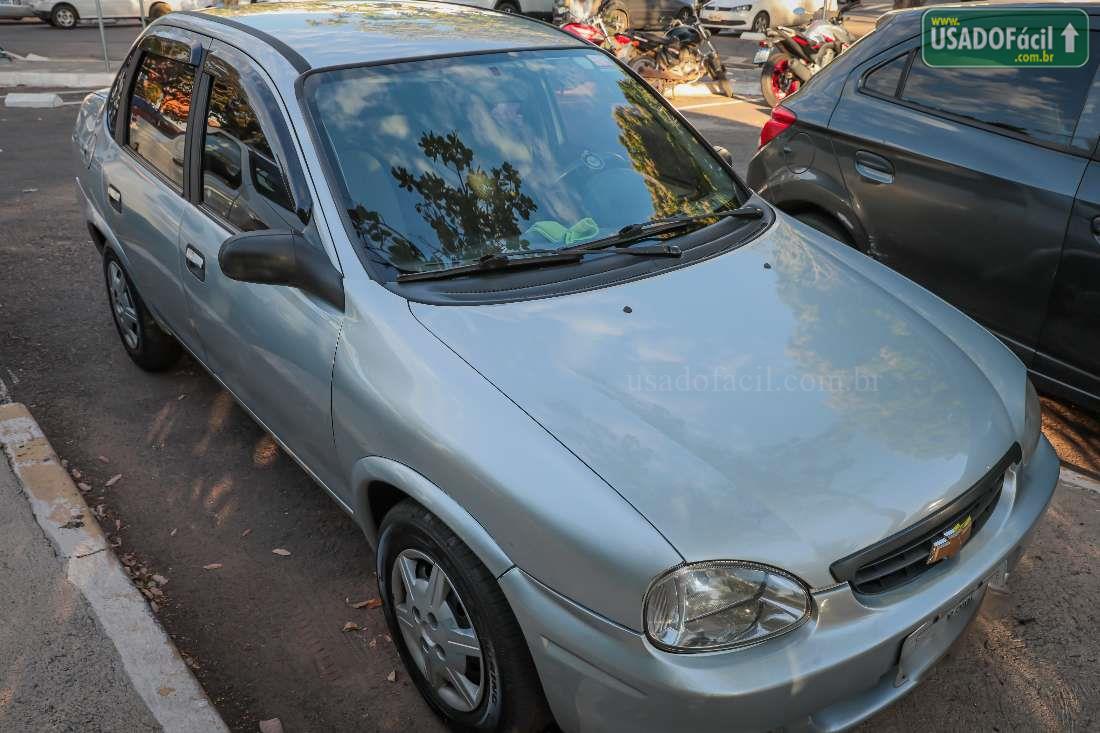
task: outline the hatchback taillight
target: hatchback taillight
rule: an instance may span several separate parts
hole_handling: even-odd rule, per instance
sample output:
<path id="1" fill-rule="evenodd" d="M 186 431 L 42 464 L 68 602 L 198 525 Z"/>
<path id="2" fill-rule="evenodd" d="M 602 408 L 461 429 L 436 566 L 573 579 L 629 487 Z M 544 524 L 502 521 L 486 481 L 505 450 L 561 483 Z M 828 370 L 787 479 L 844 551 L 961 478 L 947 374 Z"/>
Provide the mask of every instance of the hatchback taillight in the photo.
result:
<path id="1" fill-rule="evenodd" d="M 761 130 L 759 147 L 764 147 L 777 136 L 792 125 L 797 119 L 795 114 L 783 106 L 777 106 L 772 109 L 770 118 L 763 126 Z"/>

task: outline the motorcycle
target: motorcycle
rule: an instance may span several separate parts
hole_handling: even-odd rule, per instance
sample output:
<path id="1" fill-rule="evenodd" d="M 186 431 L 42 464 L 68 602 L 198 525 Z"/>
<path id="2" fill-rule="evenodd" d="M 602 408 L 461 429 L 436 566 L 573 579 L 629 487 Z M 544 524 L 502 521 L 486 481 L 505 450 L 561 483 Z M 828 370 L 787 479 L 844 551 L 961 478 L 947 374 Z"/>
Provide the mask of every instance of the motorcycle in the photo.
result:
<path id="1" fill-rule="evenodd" d="M 839 8 L 833 18 L 818 17 L 803 29 L 781 26 L 769 28 L 754 58 L 754 64 L 761 66 L 761 91 L 767 104 L 773 108 L 846 50 L 856 39 L 843 25 L 843 15 L 849 9 L 858 4 L 860 0 L 851 0 Z M 824 8 L 820 12 L 822 17 L 827 14 Z"/>
<path id="2" fill-rule="evenodd" d="M 698 7 L 694 7 L 685 21 L 678 18 L 671 21 L 667 30 L 662 33 L 628 32 L 637 52 L 628 65 L 662 94 L 680 84 L 690 84 L 698 81 L 705 75 L 709 75 L 724 96 L 732 96 L 733 91 L 724 62 L 711 41 L 711 33 L 701 24 L 698 14 Z"/>
<path id="3" fill-rule="evenodd" d="M 555 6 L 554 19 L 561 29 L 579 38 L 609 51 L 626 64 L 634 57 L 635 42 L 629 32 L 611 32 L 607 25 L 603 14 L 609 5 L 611 0 L 604 0 L 595 9 L 590 17 L 578 18 L 570 6 L 564 3 L 559 3 Z"/>
<path id="4" fill-rule="evenodd" d="M 589 18 L 577 19 L 563 4 L 556 8 L 555 15 L 563 30 L 610 51 L 642 77 L 659 92 L 663 93 L 681 83 L 694 83 L 708 73 L 726 96 L 732 96 L 732 86 L 727 77 L 726 67 L 710 40 L 710 33 L 700 23 L 696 7 L 686 20 L 673 19 L 665 32 L 648 32 L 628 30 L 612 33 L 607 27 L 604 14 L 611 0 L 603 0 Z"/>

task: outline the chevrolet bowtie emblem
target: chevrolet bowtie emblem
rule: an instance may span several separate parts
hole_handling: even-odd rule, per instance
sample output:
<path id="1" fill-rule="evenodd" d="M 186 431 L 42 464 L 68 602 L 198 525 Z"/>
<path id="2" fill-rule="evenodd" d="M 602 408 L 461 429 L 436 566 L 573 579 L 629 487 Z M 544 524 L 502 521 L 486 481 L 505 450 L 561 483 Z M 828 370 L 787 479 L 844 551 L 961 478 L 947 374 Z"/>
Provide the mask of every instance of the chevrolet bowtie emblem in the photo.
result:
<path id="1" fill-rule="evenodd" d="M 971 516 L 967 516 L 942 534 L 933 544 L 926 563 L 931 565 L 956 555 L 970 538 L 973 524 Z"/>

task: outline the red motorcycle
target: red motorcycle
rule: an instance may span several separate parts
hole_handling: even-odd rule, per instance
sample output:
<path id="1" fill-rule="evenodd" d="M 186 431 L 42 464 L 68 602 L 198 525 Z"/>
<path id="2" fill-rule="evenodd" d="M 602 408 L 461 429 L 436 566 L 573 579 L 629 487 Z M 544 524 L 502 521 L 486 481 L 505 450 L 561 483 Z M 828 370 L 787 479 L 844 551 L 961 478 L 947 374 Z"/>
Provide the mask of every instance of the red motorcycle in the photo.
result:
<path id="1" fill-rule="evenodd" d="M 590 17 L 579 19 L 564 5 L 559 5 L 555 10 L 555 19 L 560 25 L 561 29 L 579 38 L 609 51 L 622 61 L 628 63 L 634 56 L 638 41 L 630 33 L 611 32 L 604 21 L 603 13 L 610 0 L 603 0 Z"/>

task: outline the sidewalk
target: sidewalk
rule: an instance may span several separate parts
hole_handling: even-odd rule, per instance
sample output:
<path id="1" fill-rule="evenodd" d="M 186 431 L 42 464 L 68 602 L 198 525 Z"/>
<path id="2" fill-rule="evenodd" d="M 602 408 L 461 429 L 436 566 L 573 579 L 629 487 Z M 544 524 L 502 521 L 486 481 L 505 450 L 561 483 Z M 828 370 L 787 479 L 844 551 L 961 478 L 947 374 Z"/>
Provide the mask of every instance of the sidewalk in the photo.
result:
<path id="1" fill-rule="evenodd" d="M 67 579 L 62 560 L 58 558 L 36 521 L 8 462 L 0 458 L 0 555 L 0 620 L 0 730 L 157 731 L 158 725 L 130 683 L 116 649 L 98 627 L 87 601 Z"/>
<path id="2" fill-rule="evenodd" d="M 171 733 L 224 733 L 226 727 L 141 596 L 122 569 L 95 518 L 33 418 L 22 404 L 0 404 L 0 649 L 0 731 L 64 730 L 97 733 L 164 731 Z"/>
<path id="3" fill-rule="evenodd" d="M 121 61 L 111 61 L 111 72 L 106 72 L 103 59 L 16 60 L 8 62 L 0 58 L 0 88 L 21 86 L 53 89 L 60 88 L 71 88 L 92 90 L 110 86 Z"/>

